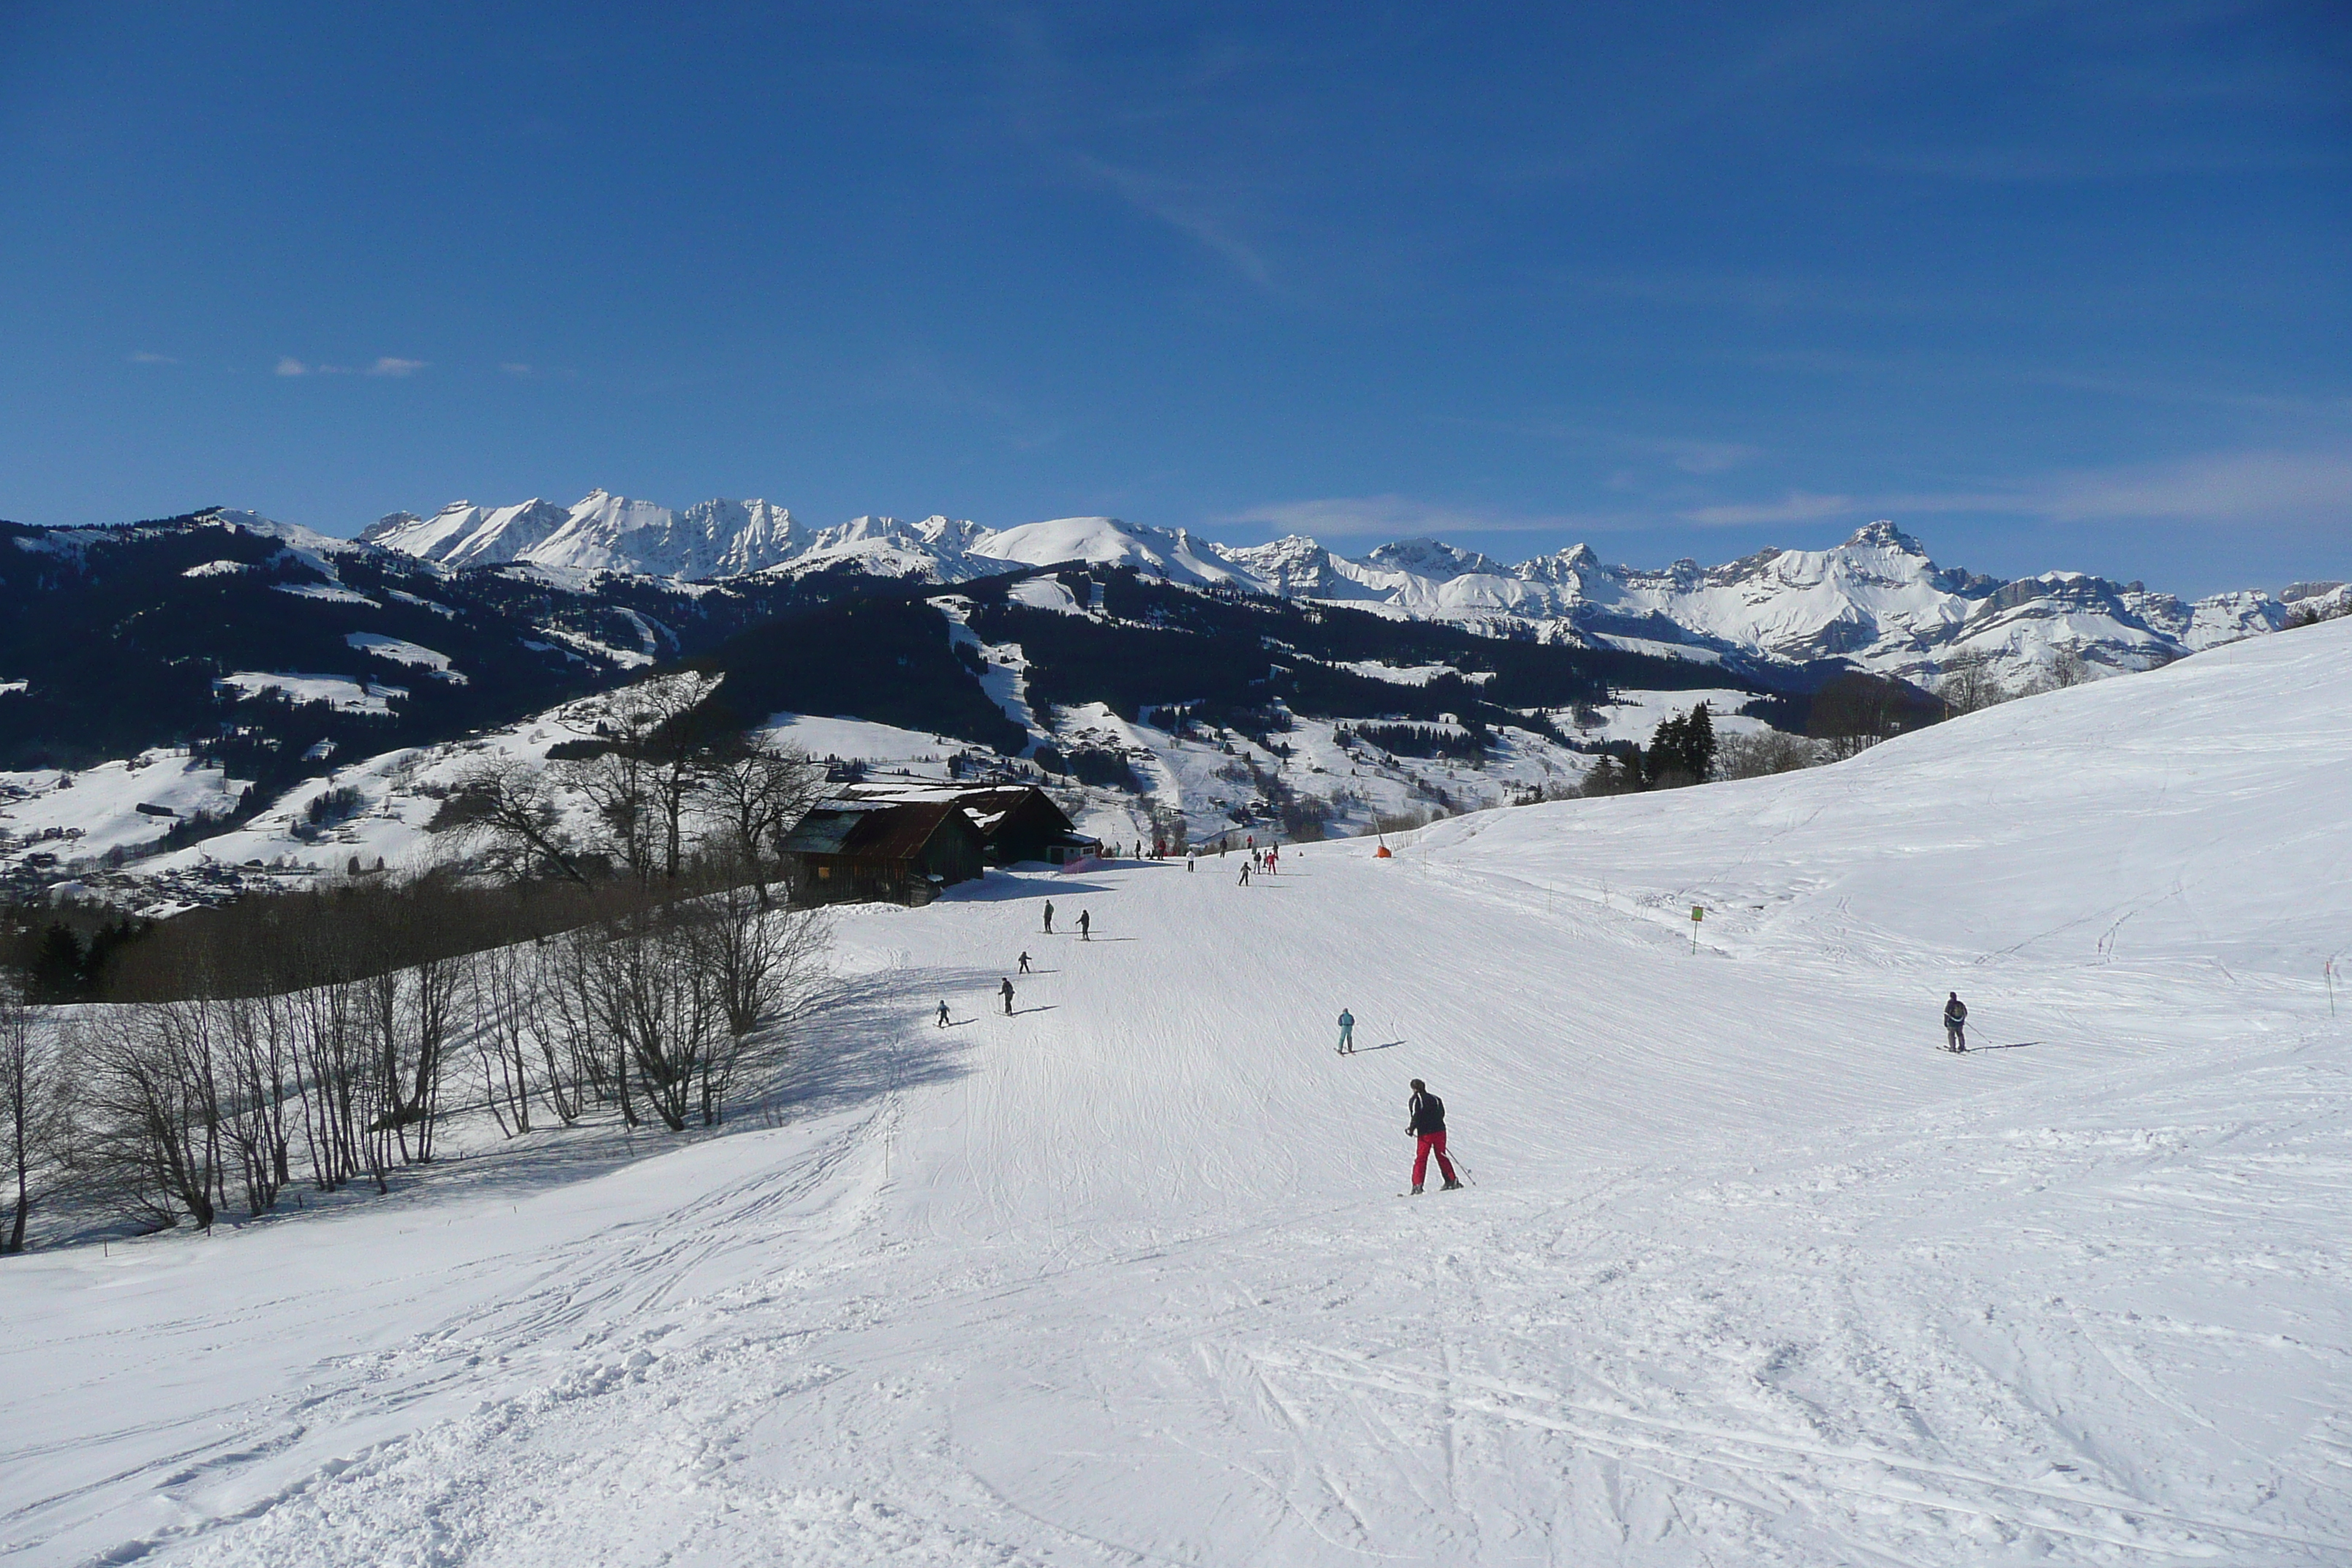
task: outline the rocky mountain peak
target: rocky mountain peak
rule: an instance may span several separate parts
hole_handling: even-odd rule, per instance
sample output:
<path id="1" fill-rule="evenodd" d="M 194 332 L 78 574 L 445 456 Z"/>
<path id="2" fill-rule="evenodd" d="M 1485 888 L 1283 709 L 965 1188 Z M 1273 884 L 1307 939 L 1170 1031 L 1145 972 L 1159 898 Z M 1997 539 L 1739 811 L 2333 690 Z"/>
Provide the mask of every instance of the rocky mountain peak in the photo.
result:
<path id="1" fill-rule="evenodd" d="M 1891 520 L 1878 520 L 1864 524 L 1845 541 L 1844 549 L 1870 548 L 1887 550 L 1927 560 L 1927 552 L 1919 541 L 1900 530 Z"/>
<path id="2" fill-rule="evenodd" d="M 1481 553 L 1464 550 L 1432 538 L 1423 537 L 1383 544 L 1366 553 L 1366 563 L 1383 569 L 1408 572 L 1442 580 L 1472 574 L 1507 575 L 1506 567 Z"/>

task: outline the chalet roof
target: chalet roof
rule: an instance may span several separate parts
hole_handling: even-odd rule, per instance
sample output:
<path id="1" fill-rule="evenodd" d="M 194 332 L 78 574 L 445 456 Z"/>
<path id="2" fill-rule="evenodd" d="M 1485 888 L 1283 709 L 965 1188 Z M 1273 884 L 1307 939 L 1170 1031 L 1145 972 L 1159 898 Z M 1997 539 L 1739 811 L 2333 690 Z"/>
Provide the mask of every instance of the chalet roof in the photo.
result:
<path id="1" fill-rule="evenodd" d="M 885 860 L 910 860 L 918 858 L 935 835 L 954 819 L 969 824 L 954 802 L 906 802 L 830 799 L 811 809 L 781 846 L 784 852 L 849 856 Z"/>
<path id="2" fill-rule="evenodd" d="M 812 808 L 784 838 L 780 848 L 787 853 L 844 854 L 846 841 L 866 815 L 861 809 L 845 807 L 843 803 L 827 802 Z"/>
<path id="3" fill-rule="evenodd" d="M 1074 833 L 1076 826 L 1045 791 L 1032 784 L 958 785 L 950 784 L 900 784 L 870 782 L 846 786 L 840 791 L 839 805 L 864 803 L 950 804 L 961 806 L 985 837 L 990 837 L 1016 811 L 1032 802 L 1042 805 L 1055 819 L 1062 833 Z"/>

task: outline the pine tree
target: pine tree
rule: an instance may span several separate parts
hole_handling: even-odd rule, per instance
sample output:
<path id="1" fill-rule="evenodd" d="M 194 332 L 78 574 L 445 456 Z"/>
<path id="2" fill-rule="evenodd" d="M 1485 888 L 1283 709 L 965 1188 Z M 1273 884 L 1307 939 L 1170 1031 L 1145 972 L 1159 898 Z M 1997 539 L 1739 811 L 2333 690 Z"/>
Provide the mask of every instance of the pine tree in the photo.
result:
<path id="1" fill-rule="evenodd" d="M 1651 787 L 1679 787 L 1706 781 L 1717 749 L 1710 714 L 1703 702 L 1685 714 L 1664 721 L 1658 725 L 1643 761 Z"/>
<path id="2" fill-rule="evenodd" d="M 1705 703 L 1696 705 L 1685 719 L 1685 756 L 1690 771 L 1697 782 L 1706 782 L 1710 775 L 1717 752 L 1717 738 L 1713 729 L 1710 711 Z"/>

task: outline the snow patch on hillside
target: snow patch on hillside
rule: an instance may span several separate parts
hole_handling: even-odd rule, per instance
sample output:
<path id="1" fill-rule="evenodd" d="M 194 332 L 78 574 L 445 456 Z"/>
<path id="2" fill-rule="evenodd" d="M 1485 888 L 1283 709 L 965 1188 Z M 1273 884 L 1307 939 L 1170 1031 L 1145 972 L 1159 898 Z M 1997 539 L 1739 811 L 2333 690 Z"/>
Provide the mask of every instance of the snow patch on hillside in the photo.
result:
<path id="1" fill-rule="evenodd" d="M 1058 580 L 1048 577 L 1029 578 L 1012 585 L 1005 595 L 1010 601 L 1033 608 L 1076 616 L 1085 616 L 1088 611 L 1077 604 L 1070 590 Z"/>
<path id="2" fill-rule="evenodd" d="M 440 678 L 457 684 L 466 684 L 467 677 L 452 668 L 452 662 L 448 656 L 417 644 L 381 634 L 356 632 L 345 635 L 346 645 L 357 650 L 400 664 L 425 668 Z"/>
<path id="3" fill-rule="evenodd" d="M 332 603 L 354 605 L 375 608 L 382 608 L 379 602 L 359 592 L 338 585 L 316 584 L 272 584 L 273 590 L 295 596 Z"/>
<path id="4" fill-rule="evenodd" d="M 295 702 L 325 702 L 341 710 L 353 712 L 389 713 L 391 701 L 407 697 L 406 689 L 331 674 L 285 672 L 238 671 L 215 679 L 214 687 L 232 689 L 244 698 L 274 691 Z"/>
<path id="5" fill-rule="evenodd" d="M 176 823 L 202 814 L 222 816 L 234 808 L 246 785 L 226 776 L 217 765 L 197 763 L 184 751 L 160 750 L 74 772 L 51 769 L 0 773 L 0 857 L 19 861 L 28 854 L 54 854 L 64 863 L 150 844 Z M 142 804 L 160 811 L 141 812 Z"/>

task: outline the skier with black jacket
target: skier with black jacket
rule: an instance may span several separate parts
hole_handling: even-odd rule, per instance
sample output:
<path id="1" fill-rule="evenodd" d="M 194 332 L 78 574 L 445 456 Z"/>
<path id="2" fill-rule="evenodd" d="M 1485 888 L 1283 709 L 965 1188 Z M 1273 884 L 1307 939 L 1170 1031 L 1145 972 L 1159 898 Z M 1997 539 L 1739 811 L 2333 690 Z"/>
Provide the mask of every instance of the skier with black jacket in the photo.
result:
<path id="1" fill-rule="evenodd" d="M 1462 1185 L 1447 1156 L 1444 1101 L 1428 1091 L 1423 1079 L 1411 1079 L 1408 1132 L 1417 1139 L 1412 1191 L 1416 1195 L 1423 1194 L 1427 1163 L 1433 1152 L 1444 1180 L 1442 1190 L 1458 1190 Z"/>
<path id="2" fill-rule="evenodd" d="M 1968 1014 L 1967 1008 L 1954 992 L 1949 994 L 1943 1014 L 1943 1022 L 1948 1035 L 1948 1049 L 1956 1052 L 1966 1052 L 1965 1029 Z"/>

